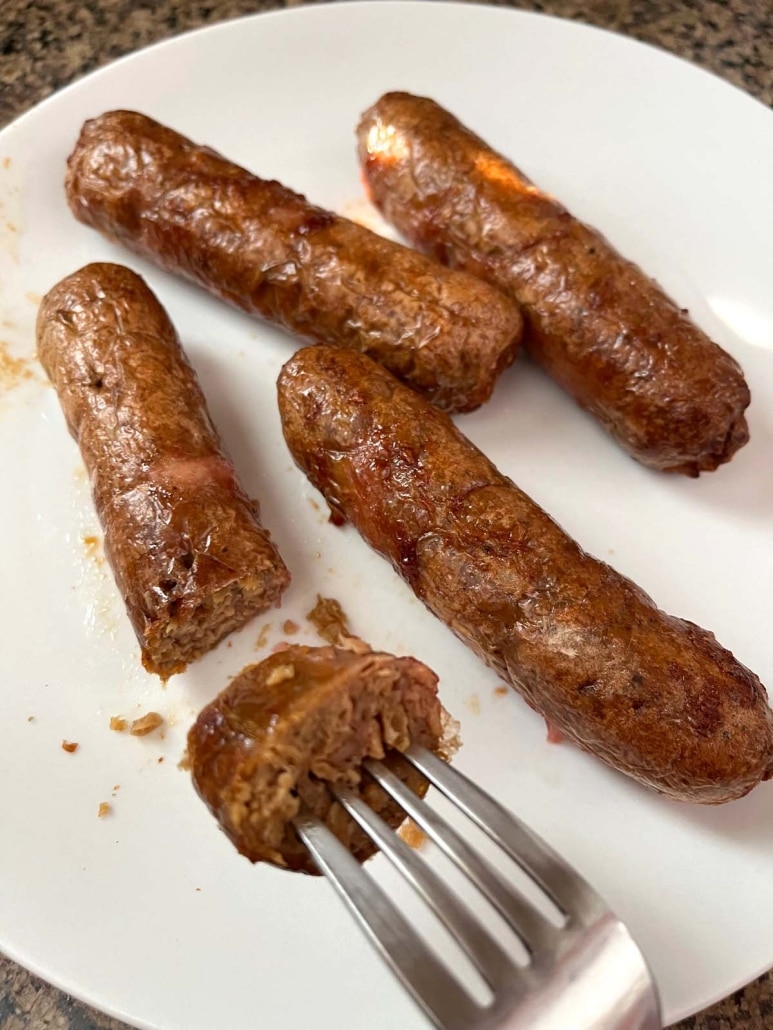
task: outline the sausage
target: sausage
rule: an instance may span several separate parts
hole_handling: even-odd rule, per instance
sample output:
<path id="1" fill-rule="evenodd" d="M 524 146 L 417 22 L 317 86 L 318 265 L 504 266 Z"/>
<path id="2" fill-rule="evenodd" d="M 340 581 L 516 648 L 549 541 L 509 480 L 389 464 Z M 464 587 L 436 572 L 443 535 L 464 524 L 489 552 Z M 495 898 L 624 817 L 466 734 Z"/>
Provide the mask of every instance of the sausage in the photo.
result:
<path id="1" fill-rule="evenodd" d="M 414 742 L 436 751 L 441 748 L 444 712 L 437 697 L 437 677 L 419 661 L 378 653 L 357 654 L 335 647 L 293 646 L 243 670 L 199 715 L 188 736 L 188 759 L 196 789 L 236 848 L 252 862 L 267 862 L 281 867 L 312 874 L 319 872 L 292 827 L 292 819 L 302 809 L 322 820 L 361 862 L 374 852 L 372 842 L 333 799 L 327 788 L 328 783 L 352 787 L 395 829 L 405 818 L 403 811 L 361 769 L 365 758 L 383 759 L 420 796 L 427 792 L 427 780 L 398 755 Z"/>
<path id="2" fill-rule="evenodd" d="M 751 398 L 738 363 L 703 333 L 638 266 L 624 259 L 599 232 L 582 223 L 432 100 L 401 93 L 388 93 L 364 114 L 358 128 L 358 150 L 366 183 L 377 206 L 410 242 L 447 265 L 472 272 L 502 289 L 522 305 L 526 324 L 524 348 L 580 405 L 594 415 L 631 456 L 654 469 L 696 476 L 729 460 L 749 438 L 744 412 Z"/>
<path id="3" fill-rule="evenodd" d="M 263 180 L 139 113 L 115 111 L 85 123 L 68 165 L 65 190 L 75 217 L 168 270 L 185 276 L 242 310 L 277 324 L 308 341 L 333 343 L 364 351 L 442 407 L 454 411 L 469 411 L 487 400 L 500 373 L 514 360 L 523 327 L 516 305 L 497 290 L 464 273 L 450 271 L 420 254 L 311 204 L 277 182 Z"/>
<path id="4" fill-rule="evenodd" d="M 294 459 L 327 500 L 336 519 L 350 521 L 373 548 L 387 558 L 425 604 L 559 731 L 610 765 L 674 799 L 716 804 L 739 797 L 773 773 L 773 717 L 763 685 L 704 629 L 661 612 L 640 588 L 605 564 L 584 553 L 540 507 L 500 472 L 445 416 L 362 355 L 323 347 L 301 350 L 284 366 L 277 384 L 284 435 Z"/>
<path id="5" fill-rule="evenodd" d="M 290 575 L 259 519 L 258 505 L 244 494 L 208 414 L 205 399 L 166 312 L 141 278 L 127 268 L 111 264 L 91 264 L 60 281 L 42 300 L 37 321 L 38 356 L 56 390 L 70 432 L 77 441 L 90 479 L 94 503 L 104 532 L 105 552 L 140 644 L 144 668 L 166 679 L 184 668 L 254 616 L 279 601 Z"/>

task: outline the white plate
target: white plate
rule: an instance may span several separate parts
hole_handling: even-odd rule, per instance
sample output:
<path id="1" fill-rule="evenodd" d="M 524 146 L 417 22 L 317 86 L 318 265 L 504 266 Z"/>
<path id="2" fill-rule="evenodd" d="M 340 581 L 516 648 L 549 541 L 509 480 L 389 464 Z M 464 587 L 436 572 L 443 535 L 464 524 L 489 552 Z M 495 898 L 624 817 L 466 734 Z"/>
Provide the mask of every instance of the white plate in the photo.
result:
<path id="1" fill-rule="evenodd" d="M 39 374 L 0 394 L 2 645 L 0 649 L 0 948 L 72 993 L 138 1026 L 172 1030 L 308 1030 L 411 1030 L 427 1024 L 377 960 L 325 882 L 250 865 L 235 853 L 176 766 L 194 714 L 249 660 L 263 622 L 272 623 L 266 647 L 280 639 L 282 618 L 301 620 L 317 592 L 339 598 L 353 618 L 353 629 L 380 648 L 419 656 L 441 674 L 443 702 L 464 724 L 459 766 L 519 813 L 598 886 L 636 934 L 658 977 L 669 1022 L 705 1006 L 773 965 L 772 783 L 719 810 L 666 802 L 571 747 L 547 745 L 543 723 L 514 695 L 495 696 L 496 679 L 428 613 L 354 532 L 331 527 L 283 446 L 273 382 L 294 344 L 109 244 L 71 218 L 62 191 L 64 162 L 84 118 L 120 106 L 137 108 L 344 213 L 363 210 L 352 136 L 359 113 L 385 90 L 399 88 L 434 96 L 652 272 L 743 365 L 752 388 L 751 441 L 728 466 L 697 481 L 654 474 L 635 464 L 539 372 L 518 362 L 484 410 L 460 420 L 466 433 L 591 551 L 633 577 L 668 610 L 708 626 L 769 684 L 773 684 L 770 585 L 773 580 L 773 302 L 769 283 L 773 212 L 773 118 L 767 109 L 722 82 L 661 52 L 576 24 L 484 6 L 371 3 L 318 7 L 223 24 L 136 54 L 65 90 L 0 134 L 0 335 L 9 354 L 32 361 L 36 299 L 62 276 L 94 259 L 123 261 L 146 276 L 177 323 L 228 446 L 295 576 L 281 612 L 253 624 L 165 688 L 140 670 L 136 643 L 104 562 L 88 554 L 82 538 L 99 533 L 76 448 L 67 435 L 55 396 Z M 109 716 L 150 710 L 168 717 L 167 736 L 140 739 L 109 732 Z M 63 737 L 81 743 L 73 756 L 60 749 Z M 96 818 L 102 800 L 114 805 L 108 818 Z"/>

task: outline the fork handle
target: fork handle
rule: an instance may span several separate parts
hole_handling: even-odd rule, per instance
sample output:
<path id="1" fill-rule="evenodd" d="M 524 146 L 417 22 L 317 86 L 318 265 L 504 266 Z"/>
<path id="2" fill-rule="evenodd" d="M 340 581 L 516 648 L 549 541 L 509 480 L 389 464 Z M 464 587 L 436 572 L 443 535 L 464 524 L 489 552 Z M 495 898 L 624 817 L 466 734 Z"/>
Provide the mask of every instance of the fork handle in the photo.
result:
<path id="1" fill-rule="evenodd" d="M 624 925 L 610 912 L 560 958 L 556 967 L 543 985 L 527 995 L 508 1019 L 494 1024 L 486 1030 L 587 1030 L 662 1030 L 658 995 L 651 975 L 638 948 Z"/>

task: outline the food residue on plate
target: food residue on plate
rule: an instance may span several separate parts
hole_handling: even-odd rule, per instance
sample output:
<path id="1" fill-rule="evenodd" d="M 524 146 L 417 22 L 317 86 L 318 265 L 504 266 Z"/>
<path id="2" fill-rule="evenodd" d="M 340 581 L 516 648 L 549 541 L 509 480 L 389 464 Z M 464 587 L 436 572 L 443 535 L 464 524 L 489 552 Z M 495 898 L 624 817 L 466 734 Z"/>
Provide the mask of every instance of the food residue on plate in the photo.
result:
<path id="1" fill-rule="evenodd" d="M 469 695 L 464 699 L 464 703 L 470 714 L 476 716 L 480 715 L 481 709 L 480 700 L 477 694 L 474 693 Z"/>
<path id="2" fill-rule="evenodd" d="M 11 355 L 6 341 L 0 339 L 0 393 L 7 392 L 16 387 L 22 382 L 33 378 L 34 374 L 29 360 Z"/>
<path id="3" fill-rule="evenodd" d="M 158 713 L 152 711 L 132 721 L 130 728 L 130 734 L 136 736 L 144 736 L 150 734 L 163 725 L 165 719 Z"/>
<path id="4" fill-rule="evenodd" d="M 102 818 L 109 814 L 112 810 L 112 806 L 107 802 L 100 802 L 98 809 L 98 818 Z"/>
<path id="5" fill-rule="evenodd" d="M 496 687 L 493 692 L 496 697 L 504 697 L 510 692 L 510 688 L 503 684 Z"/>
<path id="6" fill-rule="evenodd" d="M 109 727 L 112 731 L 121 732 L 125 731 L 127 727 L 127 720 L 120 716 L 113 716 L 110 718 Z"/>
<path id="7" fill-rule="evenodd" d="M 79 742 L 71 742 L 66 740 L 62 740 L 61 747 L 64 751 L 68 753 L 72 753 L 76 752 L 79 747 Z"/>
<path id="8" fill-rule="evenodd" d="M 288 636 L 296 634 L 299 630 L 299 626 L 295 621 L 288 619 L 283 622 L 282 629 L 283 633 Z"/>

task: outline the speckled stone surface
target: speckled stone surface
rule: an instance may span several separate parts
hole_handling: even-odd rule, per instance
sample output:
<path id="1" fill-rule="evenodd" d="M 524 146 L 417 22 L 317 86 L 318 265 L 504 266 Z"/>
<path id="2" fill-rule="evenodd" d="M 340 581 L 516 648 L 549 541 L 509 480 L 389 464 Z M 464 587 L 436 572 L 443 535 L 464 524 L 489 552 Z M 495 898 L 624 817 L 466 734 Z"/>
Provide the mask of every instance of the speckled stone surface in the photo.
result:
<path id="1" fill-rule="evenodd" d="M 64 85 L 126 53 L 186 30 L 242 15 L 295 5 L 299 0 L 215 0 L 205 3 L 177 0 L 0 0 L 0 128 Z M 502 0 L 502 5 L 543 12 L 607 28 L 672 51 L 723 77 L 769 105 L 773 105 L 773 0 L 544 0 L 537 2 Z M 5 1030 L 124 1030 L 124 1025 L 77 1002 L 0 955 L 0 1029 Z M 678 1024 L 678 1030 L 773 1030 L 773 974 L 769 974 L 705 1012 Z"/>

